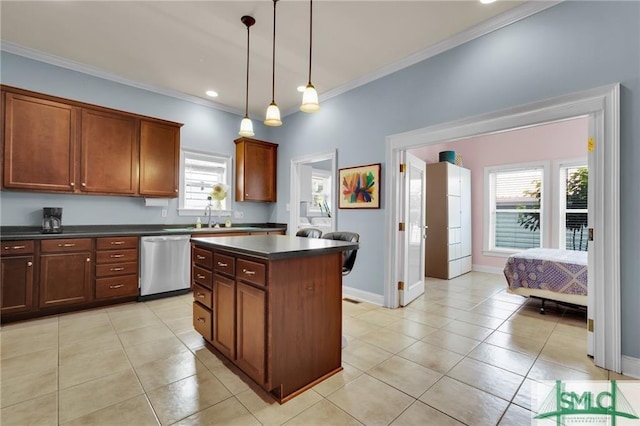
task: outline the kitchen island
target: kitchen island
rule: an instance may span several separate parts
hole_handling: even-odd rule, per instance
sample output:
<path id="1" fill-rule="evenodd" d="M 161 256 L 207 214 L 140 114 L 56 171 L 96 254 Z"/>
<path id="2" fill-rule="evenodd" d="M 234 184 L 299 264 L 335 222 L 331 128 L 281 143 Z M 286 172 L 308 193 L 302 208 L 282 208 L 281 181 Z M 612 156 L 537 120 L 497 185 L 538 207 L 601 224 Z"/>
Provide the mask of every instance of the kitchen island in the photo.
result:
<path id="1" fill-rule="evenodd" d="M 358 249 L 358 243 L 277 235 L 260 235 L 214 238 L 192 238 L 192 280 L 194 300 L 193 319 L 194 327 L 213 348 L 231 361 L 282 404 L 286 401 L 341 370 L 342 290 L 342 251 Z"/>

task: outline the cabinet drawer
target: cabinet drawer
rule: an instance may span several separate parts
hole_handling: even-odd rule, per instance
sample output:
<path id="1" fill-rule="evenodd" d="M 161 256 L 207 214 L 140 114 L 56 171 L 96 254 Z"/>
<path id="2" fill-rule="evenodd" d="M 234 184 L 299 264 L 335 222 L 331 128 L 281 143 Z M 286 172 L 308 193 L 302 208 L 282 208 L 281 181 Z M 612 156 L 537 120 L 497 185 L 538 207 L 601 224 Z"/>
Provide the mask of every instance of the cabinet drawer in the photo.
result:
<path id="1" fill-rule="evenodd" d="M 212 309 L 212 291 L 203 287 L 199 285 L 194 285 L 193 294 L 194 300 L 204 305 L 210 309 Z"/>
<path id="2" fill-rule="evenodd" d="M 11 254 L 25 254 L 34 252 L 34 241 L 31 240 L 27 241 L 2 241 L 2 249 L 0 255 L 5 256 Z"/>
<path id="3" fill-rule="evenodd" d="M 88 251 L 92 249 L 92 239 L 87 238 L 85 239 L 61 239 L 41 240 L 41 250 L 43 253 L 52 252 L 59 252 L 82 251 Z"/>
<path id="4" fill-rule="evenodd" d="M 234 258 L 230 256 L 223 255 L 218 253 L 214 253 L 213 262 L 214 263 L 213 267 L 216 272 L 220 272 L 232 276 L 235 274 L 235 265 Z"/>
<path id="5" fill-rule="evenodd" d="M 212 272 L 197 266 L 193 266 L 192 271 L 192 278 L 193 282 L 201 285 L 206 288 L 212 288 Z"/>
<path id="6" fill-rule="evenodd" d="M 138 274 L 138 264 L 135 262 L 130 262 L 126 263 L 104 264 L 96 264 L 96 277 L 104 277 L 124 275 L 134 274 Z"/>
<path id="7" fill-rule="evenodd" d="M 196 247 L 192 247 L 192 262 L 203 267 L 208 269 L 212 269 L 213 263 L 213 255 L 211 251 L 203 249 Z"/>
<path id="8" fill-rule="evenodd" d="M 263 286 L 265 285 L 265 265 L 260 263 L 250 261 L 242 259 L 238 259 L 237 263 L 238 269 L 237 278 L 243 281 Z"/>
<path id="9" fill-rule="evenodd" d="M 200 334 L 208 341 L 212 341 L 212 316 L 211 312 L 204 307 L 198 303 L 194 302 L 193 305 L 193 325 L 195 330 Z"/>
<path id="10" fill-rule="evenodd" d="M 96 298 L 99 299 L 116 297 L 135 296 L 138 294 L 138 282 L 137 275 L 130 275 L 118 277 L 102 278 L 96 279 Z"/>
<path id="11" fill-rule="evenodd" d="M 97 251 L 96 256 L 96 261 L 98 264 L 111 263 L 117 263 L 126 262 L 137 261 L 138 257 L 138 250 L 134 249 L 130 249 L 126 250 L 119 250 L 101 251 Z"/>
<path id="12" fill-rule="evenodd" d="M 96 250 L 110 250 L 117 249 L 115 250 L 128 249 L 138 249 L 138 237 L 130 236 L 132 237 L 105 237 L 97 238 L 96 243 Z"/>

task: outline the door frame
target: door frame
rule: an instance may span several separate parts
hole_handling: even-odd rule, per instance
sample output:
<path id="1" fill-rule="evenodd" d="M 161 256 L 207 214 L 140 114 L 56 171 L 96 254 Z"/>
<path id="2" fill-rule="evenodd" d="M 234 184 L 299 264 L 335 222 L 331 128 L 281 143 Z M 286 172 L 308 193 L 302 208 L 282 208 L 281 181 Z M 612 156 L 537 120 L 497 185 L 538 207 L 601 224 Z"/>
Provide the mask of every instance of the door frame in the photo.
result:
<path id="1" fill-rule="evenodd" d="M 327 160 L 331 160 L 332 165 L 331 176 L 337 176 L 337 150 L 327 152 L 315 153 L 293 158 L 291 159 L 290 172 L 290 196 L 289 207 L 290 215 L 288 227 L 289 234 L 295 234 L 298 228 L 298 222 L 300 215 L 300 165 L 323 161 Z M 335 190 L 331 191 L 331 206 L 332 210 L 331 219 L 331 228 L 334 232 L 337 228 L 337 195 Z"/>
<path id="2" fill-rule="evenodd" d="M 385 265 L 384 307 L 398 308 L 397 276 L 405 260 L 398 258 L 398 239 L 395 224 L 402 220 L 398 205 L 401 199 L 399 193 L 400 185 L 399 172 L 401 152 L 410 148 L 533 126 L 538 124 L 588 115 L 595 131 L 594 165 L 590 165 L 590 179 L 594 184 L 594 221 L 593 262 L 589 262 L 589 273 L 594 279 L 594 308 L 592 314 L 594 322 L 594 361 L 596 365 L 617 372 L 621 372 L 620 265 L 620 185 L 619 181 L 620 109 L 620 84 L 616 83 L 494 112 L 474 116 L 394 135 L 387 136 L 385 150 L 386 163 L 385 172 L 386 185 L 385 194 L 390 206 L 385 213 L 385 254 L 388 261 Z"/>

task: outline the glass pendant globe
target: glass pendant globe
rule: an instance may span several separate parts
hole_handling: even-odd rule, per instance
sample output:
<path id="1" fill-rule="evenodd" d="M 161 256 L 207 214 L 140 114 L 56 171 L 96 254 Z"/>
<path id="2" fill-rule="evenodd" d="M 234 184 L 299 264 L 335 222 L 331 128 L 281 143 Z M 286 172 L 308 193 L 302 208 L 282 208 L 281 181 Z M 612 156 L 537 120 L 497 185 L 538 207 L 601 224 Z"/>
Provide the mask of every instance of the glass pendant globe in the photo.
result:
<path id="1" fill-rule="evenodd" d="M 241 136 L 249 137 L 250 136 L 254 136 L 254 134 L 252 122 L 248 117 L 244 117 L 241 123 L 239 134 Z"/>
<path id="2" fill-rule="evenodd" d="M 300 110 L 307 113 L 312 113 L 318 111 L 320 108 L 317 91 L 313 85 L 310 82 L 306 87 L 303 93 L 302 104 L 300 107 Z"/>
<path id="3" fill-rule="evenodd" d="M 267 109 L 266 114 L 266 118 L 264 124 L 268 126 L 278 126 L 283 125 L 280 116 L 280 111 L 276 103 L 272 102 Z"/>

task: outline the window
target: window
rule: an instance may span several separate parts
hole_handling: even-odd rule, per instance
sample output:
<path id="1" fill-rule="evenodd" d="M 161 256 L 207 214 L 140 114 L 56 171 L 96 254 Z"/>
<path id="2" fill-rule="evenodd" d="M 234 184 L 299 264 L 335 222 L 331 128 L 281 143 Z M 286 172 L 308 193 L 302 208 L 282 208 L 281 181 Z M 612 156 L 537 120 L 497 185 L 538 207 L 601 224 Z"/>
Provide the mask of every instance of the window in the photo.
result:
<path id="1" fill-rule="evenodd" d="M 520 166 L 516 165 L 485 168 L 488 197 L 489 215 L 488 232 L 485 239 L 485 251 L 510 252 L 529 248 L 542 247 L 545 220 L 543 207 L 545 203 L 544 182 L 545 164 L 532 164 Z"/>
<path id="2" fill-rule="evenodd" d="M 221 212 L 220 216 L 227 215 L 231 208 L 231 181 L 230 177 L 231 169 L 231 157 L 227 156 L 209 154 L 193 151 L 182 150 L 182 157 L 180 202 L 179 215 L 202 215 L 209 202 L 207 198 L 210 194 L 215 184 L 223 184 L 227 189 L 227 197 L 220 202 L 219 208 Z"/>
<path id="3" fill-rule="evenodd" d="M 560 179 L 560 197 L 559 226 L 560 236 L 559 247 L 569 250 L 586 251 L 588 238 L 588 168 L 587 164 L 562 164 L 559 169 Z"/>
<path id="4" fill-rule="evenodd" d="M 309 212 L 318 213 L 325 216 L 331 217 L 331 192 L 332 186 L 331 173 L 324 170 L 312 169 L 312 200 L 309 206 Z"/>

